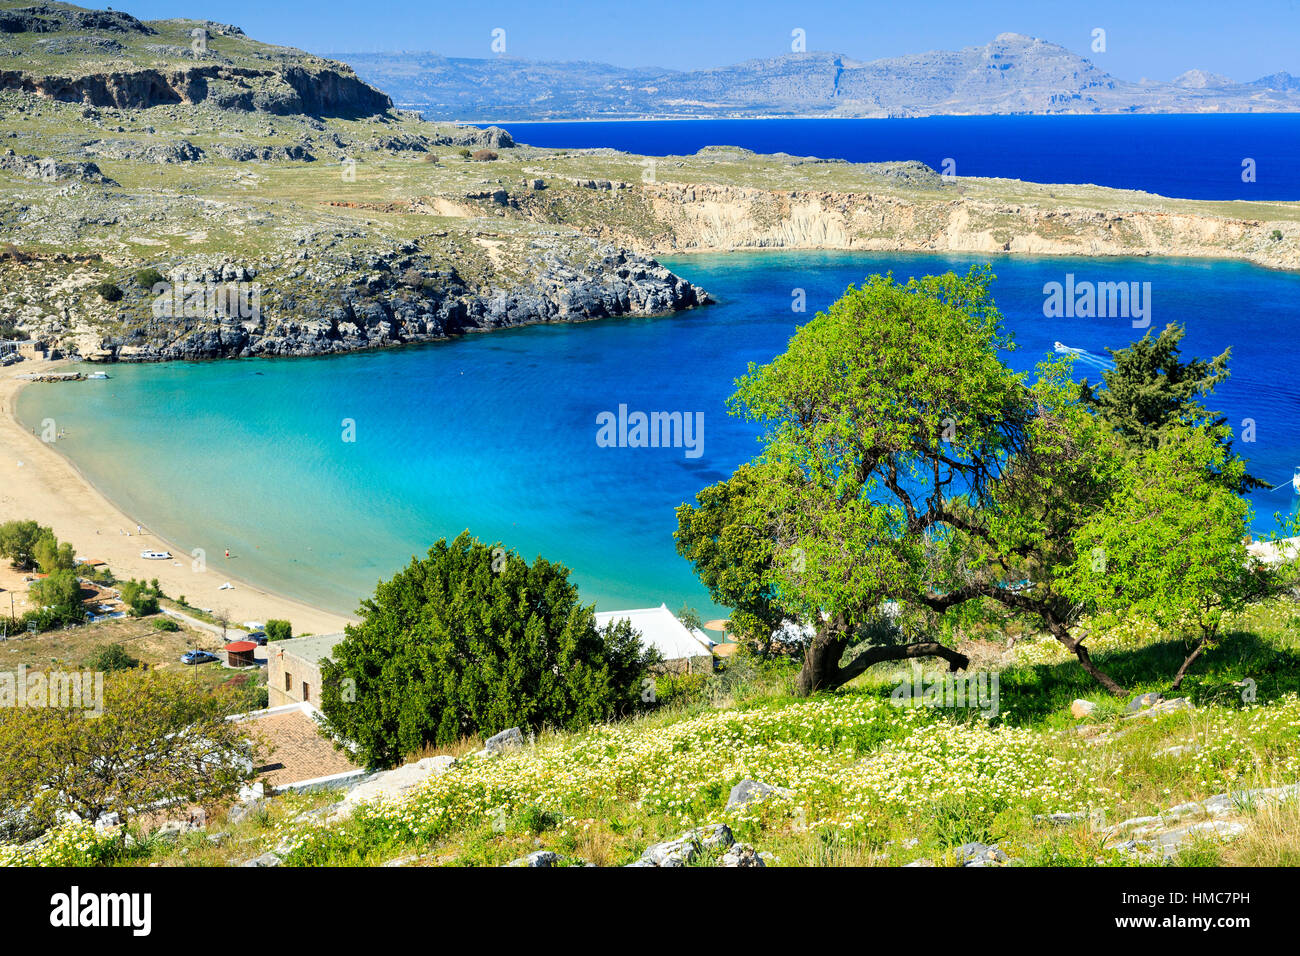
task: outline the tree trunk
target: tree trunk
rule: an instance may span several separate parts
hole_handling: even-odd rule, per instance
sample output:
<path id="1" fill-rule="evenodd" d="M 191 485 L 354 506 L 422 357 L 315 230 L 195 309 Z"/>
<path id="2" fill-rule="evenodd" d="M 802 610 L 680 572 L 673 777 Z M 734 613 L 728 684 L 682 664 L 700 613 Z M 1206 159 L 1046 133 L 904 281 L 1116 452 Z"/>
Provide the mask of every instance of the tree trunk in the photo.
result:
<path id="1" fill-rule="evenodd" d="M 1049 616 L 1046 621 L 1050 633 L 1061 643 L 1074 653 L 1082 668 L 1110 693 L 1115 696 L 1122 697 L 1127 696 L 1127 691 L 1092 662 L 1088 651 L 1080 639 L 1073 638 L 1066 627 L 1054 618 Z"/>
<path id="2" fill-rule="evenodd" d="M 841 616 L 822 626 L 805 652 L 803 665 L 796 682 L 796 690 L 799 696 L 807 696 L 817 691 L 834 689 L 846 683 L 876 663 L 922 657 L 940 657 L 948 662 L 950 670 L 955 672 L 966 667 L 969 662 L 967 656 L 936 642 L 922 641 L 904 645 L 872 647 L 859 654 L 845 667 L 840 667 L 839 662 L 848 643 L 847 624 Z"/>
<path id="3" fill-rule="evenodd" d="M 1190 667 L 1199 657 L 1206 647 L 1208 643 L 1214 636 L 1214 631 L 1203 631 L 1202 636 L 1192 651 L 1186 658 L 1178 670 L 1171 686 L 1171 690 L 1175 691 L 1179 690 L 1181 683 Z"/>
<path id="4" fill-rule="evenodd" d="M 796 681 L 796 693 L 803 698 L 817 691 L 832 689 L 843 683 L 839 678 L 839 662 L 844 650 L 846 639 L 844 635 L 828 626 L 820 627 L 805 652 L 804 662 Z"/>

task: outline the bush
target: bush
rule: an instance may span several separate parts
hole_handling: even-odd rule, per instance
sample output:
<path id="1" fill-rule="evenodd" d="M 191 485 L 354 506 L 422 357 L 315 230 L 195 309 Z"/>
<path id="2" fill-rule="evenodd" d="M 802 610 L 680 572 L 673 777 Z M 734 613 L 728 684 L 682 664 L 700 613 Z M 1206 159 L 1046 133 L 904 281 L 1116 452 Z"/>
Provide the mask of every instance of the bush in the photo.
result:
<path id="1" fill-rule="evenodd" d="M 472 152 L 472 159 L 476 161 L 493 161 L 498 159 L 498 154 L 494 151 L 487 149 L 483 149 Z"/>
<path id="2" fill-rule="evenodd" d="M 115 302 L 120 301 L 123 297 L 123 292 L 118 286 L 110 282 L 102 282 L 95 287 L 95 291 L 107 302 Z"/>
<path id="3" fill-rule="evenodd" d="M 167 617 L 160 617 L 152 623 L 156 630 L 163 632 L 178 632 L 180 629 L 179 625 L 173 620 Z"/>
<path id="4" fill-rule="evenodd" d="M 145 582 L 132 579 L 120 585 L 121 600 L 129 606 L 132 616 L 141 617 L 157 614 L 160 609 L 158 601 L 158 592 L 154 590 Z"/>
<path id="5" fill-rule="evenodd" d="M 467 148 L 463 148 L 457 151 L 457 155 L 468 161 L 472 157 L 472 152 Z"/>
<path id="6" fill-rule="evenodd" d="M 38 604 L 61 614 L 66 618 L 80 620 L 84 619 L 84 612 L 81 601 L 79 581 L 75 572 L 69 569 L 61 568 L 53 571 L 45 578 L 37 581 L 32 586 L 30 592 L 32 599 Z"/>
<path id="7" fill-rule="evenodd" d="M 157 270 L 152 268 L 147 268 L 136 273 L 135 278 L 136 284 L 142 288 L 150 291 L 156 284 L 168 282 L 166 277 Z"/>
<path id="8" fill-rule="evenodd" d="M 1283 235 L 1280 229 L 1274 229 L 1271 234 L 1271 239 L 1274 241 L 1282 241 Z"/>
<path id="9" fill-rule="evenodd" d="M 113 644 L 101 648 L 87 660 L 86 664 L 91 670 L 107 672 L 133 669 L 140 667 L 140 661 L 129 654 L 121 645 Z"/>
<path id="10" fill-rule="evenodd" d="M 575 729 L 641 708 L 642 676 L 658 655 L 644 649 L 627 620 L 597 629 L 591 606 L 580 604 L 567 568 L 538 558 L 531 564 L 499 546 L 488 547 L 464 533 L 450 544 L 441 539 L 427 554 L 378 587 L 374 597 L 361 603 L 361 620 L 333 650 L 333 659 L 322 662 L 322 707 L 330 730 L 358 745 L 358 757 L 371 766 L 389 766 L 431 744 L 448 744 L 470 735 L 488 736 L 513 726 L 538 730 L 546 726 Z"/>
<path id="11" fill-rule="evenodd" d="M 292 638 L 292 631 L 290 621 L 279 619 L 271 619 L 266 622 L 265 632 L 269 642 L 286 640 Z"/>

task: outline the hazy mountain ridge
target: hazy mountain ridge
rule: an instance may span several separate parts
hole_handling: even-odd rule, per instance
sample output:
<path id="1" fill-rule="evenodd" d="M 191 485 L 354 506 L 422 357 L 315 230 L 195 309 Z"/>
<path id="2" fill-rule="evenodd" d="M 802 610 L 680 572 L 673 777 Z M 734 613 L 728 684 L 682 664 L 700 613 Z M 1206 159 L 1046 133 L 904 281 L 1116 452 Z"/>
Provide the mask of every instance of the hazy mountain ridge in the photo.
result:
<path id="1" fill-rule="evenodd" d="M 1051 42 L 1006 32 L 985 45 L 862 61 L 837 53 L 813 52 L 750 60 L 719 69 L 688 71 L 619 67 L 600 63 L 531 61 L 507 56 L 494 59 L 450 58 L 429 52 L 340 54 L 364 79 L 388 92 L 399 106 L 422 110 L 429 118 L 510 120 L 657 117 L 831 116 L 836 117 L 916 116 L 946 114 L 1300 111 L 1300 80 L 1283 71 L 1243 84 L 1203 70 L 1190 70 L 1171 82 L 1132 82 L 1112 76 L 1090 60 Z"/>

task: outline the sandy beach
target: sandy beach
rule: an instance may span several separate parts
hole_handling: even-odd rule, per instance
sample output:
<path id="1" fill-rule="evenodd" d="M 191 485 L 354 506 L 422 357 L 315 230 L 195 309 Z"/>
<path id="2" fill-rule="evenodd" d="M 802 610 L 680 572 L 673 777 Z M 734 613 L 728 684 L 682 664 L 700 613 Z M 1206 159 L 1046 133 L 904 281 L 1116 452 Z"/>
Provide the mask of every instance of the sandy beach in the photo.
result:
<path id="1" fill-rule="evenodd" d="M 275 594 L 241 580 L 222 565 L 222 555 L 209 556 L 210 567 L 202 573 L 193 570 L 188 553 L 172 545 L 151 528 L 137 534 L 137 521 L 119 510 L 85 479 L 72 463 L 19 424 L 14 414 L 17 395 L 28 383 L 17 376 L 52 371 L 67 363 L 26 361 L 0 371 L 0 520 L 33 519 L 52 528 L 60 541 L 71 541 L 79 557 L 105 561 L 118 578 L 157 579 L 168 596 L 184 595 L 191 605 L 225 613 L 232 622 L 289 619 L 295 634 L 340 631 L 350 620 Z M 150 560 L 139 557 L 142 550 L 172 551 L 174 560 Z M 226 581 L 235 586 L 231 589 L 219 590 Z"/>

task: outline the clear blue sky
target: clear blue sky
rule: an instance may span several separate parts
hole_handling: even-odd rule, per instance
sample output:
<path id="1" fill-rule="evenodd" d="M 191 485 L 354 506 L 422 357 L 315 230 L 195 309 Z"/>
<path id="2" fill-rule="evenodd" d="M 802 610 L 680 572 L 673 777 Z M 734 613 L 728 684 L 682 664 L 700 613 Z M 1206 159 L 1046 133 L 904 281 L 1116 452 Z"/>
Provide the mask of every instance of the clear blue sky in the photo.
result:
<path id="1" fill-rule="evenodd" d="M 985 43 L 999 32 L 1012 31 L 1042 37 L 1090 58 L 1106 71 L 1125 79 L 1169 79 L 1187 69 L 1200 68 L 1245 81 L 1283 69 L 1300 76 L 1300 0 L 1071 0 L 1000 0 L 960 2 L 892 0 L 752 0 L 726 3 L 709 0 L 413 0 L 406 2 L 347 0 L 128 0 L 114 6 L 146 20 L 180 16 L 235 23 L 256 39 L 300 47 L 319 54 L 368 51 L 427 50 L 453 56 L 491 57 L 491 30 L 504 28 L 508 55 L 539 59 L 592 60 L 627 66 L 661 66 L 685 69 L 721 66 L 744 59 L 789 53 L 791 29 L 805 30 L 808 50 L 830 50 L 863 59 Z M 1092 53 L 1092 30 L 1106 29 L 1107 51 Z"/>

